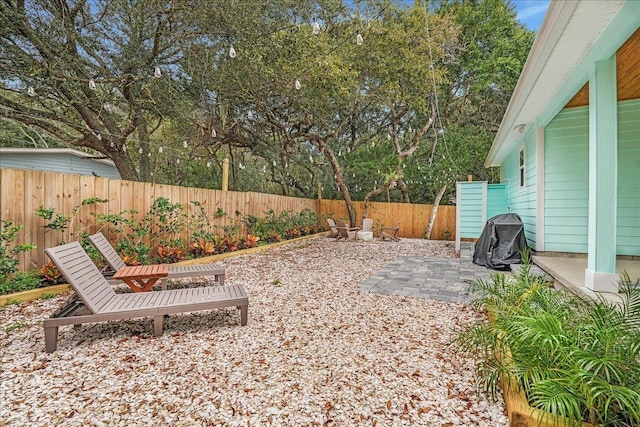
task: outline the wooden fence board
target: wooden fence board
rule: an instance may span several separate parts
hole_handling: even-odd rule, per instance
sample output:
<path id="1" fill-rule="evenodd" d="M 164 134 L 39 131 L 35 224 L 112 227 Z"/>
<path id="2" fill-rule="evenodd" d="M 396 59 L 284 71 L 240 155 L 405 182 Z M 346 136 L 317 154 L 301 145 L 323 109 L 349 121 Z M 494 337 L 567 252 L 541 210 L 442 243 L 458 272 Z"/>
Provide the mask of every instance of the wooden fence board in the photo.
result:
<path id="1" fill-rule="evenodd" d="M 43 228 L 46 221 L 36 216 L 34 211 L 40 206 L 54 208 L 56 212 L 68 215 L 87 198 L 99 197 L 110 201 L 81 208 L 73 223 L 91 233 L 97 231 L 91 213 L 115 214 L 132 209 L 139 211 L 135 216 L 139 221 L 151 207 L 155 198 L 164 196 L 173 203 L 181 203 L 190 215 L 195 215 L 197 211 L 190 201 L 197 200 L 202 204 L 212 225 L 219 227 L 237 225 L 241 235 L 247 233 L 241 219 L 250 215 L 264 217 L 266 212 L 272 209 L 278 214 L 283 211 L 299 212 L 308 208 L 323 218 L 348 218 L 346 207 L 343 200 L 318 200 L 251 192 L 241 192 L 191 188 L 150 183 L 127 181 L 97 177 L 0 168 L 0 213 L 3 219 L 26 226 L 18 238 L 18 243 L 34 242 L 38 247 L 22 257 L 20 268 L 36 268 L 47 262 L 43 249 L 60 244 L 69 234 Z M 378 231 L 383 226 L 393 226 L 401 220 L 400 237 L 422 238 L 432 209 L 430 205 L 373 202 L 369 204 L 367 216 L 374 220 L 374 230 Z M 432 239 L 441 239 L 443 235 L 452 238 L 455 234 L 455 206 L 440 206 L 432 232 Z M 364 206 L 363 202 L 355 201 L 356 219 L 360 224 Z M 114 244 L 120 238 L 106 228 L 102 230 Z M 216 219 L 217 209 L 222 209 L 227 215 Z M 182 237 L 189 238 L 188 232 Z"/>

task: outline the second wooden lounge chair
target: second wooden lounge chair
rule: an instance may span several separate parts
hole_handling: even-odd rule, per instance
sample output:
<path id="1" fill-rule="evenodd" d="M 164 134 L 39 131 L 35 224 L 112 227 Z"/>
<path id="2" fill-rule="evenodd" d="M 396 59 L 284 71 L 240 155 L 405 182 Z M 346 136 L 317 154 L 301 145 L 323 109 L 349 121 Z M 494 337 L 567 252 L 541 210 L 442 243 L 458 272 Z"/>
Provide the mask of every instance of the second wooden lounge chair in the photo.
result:
<path id="1" fill-rule="evenodd" d="M 166 280 L 178 278 L 205 276 L 214 276 L 219 285 L 224 285 L 225 269 L 221 263 L 208 263 L 206 264 L 199 264 L 180 266 L 170 265 L 168 275 L 161 280 L 161 286 L 164 291 L 166 288 Z M 89 239 L 103 257 L 109 266 L 116 272 L 121 268 L 127 266 L 113 247 L 102 233 L 99 232 L 90 236 Z"/>
<path id="2" fill-rule="evenodd" d="M 129 319 L 152 316 L 154 321 L 154 337 L 162 334 L 165 315 L 187 312 L 209 310 L 226 307 L 236 307 L 240 309 L 241 324 L 246 326 L 248 318 L 248 297 L 241 285 L 190 288 L 155 292 L 117 294 L 112 288 L 78 242 L 67 244 L 44 250 L 80 298 L 59 310 L 51 317 L 43 321 L 46 351 L 50 353 L 56 351 L 59 326 Z"/>

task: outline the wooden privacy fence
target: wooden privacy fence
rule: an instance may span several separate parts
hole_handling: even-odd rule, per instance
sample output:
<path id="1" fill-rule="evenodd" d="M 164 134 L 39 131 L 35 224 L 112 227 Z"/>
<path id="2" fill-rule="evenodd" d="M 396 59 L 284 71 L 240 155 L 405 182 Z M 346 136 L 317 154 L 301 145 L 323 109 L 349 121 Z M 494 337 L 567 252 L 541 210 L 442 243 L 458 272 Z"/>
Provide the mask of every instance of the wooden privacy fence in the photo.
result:
<path id="1" fill-rule="evenodd" d="M 203 206 L 212 224 L 217 226 L 238 225 L 241 233 L 245 231 L 238 214 L 264 217 L 266 211 L 272 210 L 278 213 L 285 211 L 299 212 L 307 208 L 324 217 L 348 218 L 346 207 L 343 200 L 317 200 L 250 192 L 225 191 L 129 181 L 89 176 L 4 168 L 0 168 L 0 219 L 10 221 L 15 225 L 25 225 L 18 238 L 18 243 L 33 243 L 38 246 L 35 250 L 21 255 L 20 269 L 36 268 L 48 261 L 44 253 L 45 248 L 57 245 L 66 237 L 63 233 L 43 227 L 48 222 L 34 213 L 41 206 L 54 209 L 58 213 L 69 216 L 85 199 L 94 198 L 108 199 L 108 203 L 99 203 L 81 207 L 69 228 L 93 233 L 97 230 L 91 213 L 116 214 L 126 210 L 135 209 L 139 219 L 150 209 L 155 198 L 164 197 L 173 203 L 181 203 L 189 213 L 195 213 L 191 201 L 197 201 Z M 374 220 L 374 227 L 391 226 L 401 221 L 400 237 L 422 238 L 431 212 L 431 205 L 371 202 L 367 216 Z M 452 239 L 455 234 L 455 207 L 440 206 L 431 239 Z M 364 202 L 354 202 L 359 224 Z M 224 211 L 227 215 L 215 219 L 218 210 Z M 116 236 L 110 236 L 113 242 Z"/>
<path id="2" fill-rule="evenodd" d="M 423 238 L 431 213 L 432 205 L 399 203 L 375 202 L 369 202 L 367 217 L 372 218 L 374 222 L 374 230 L 376 237 L 380 228 L 384 226 L 394 226 L 400 222 L 400 229 L 397 236 L 411 238 Z M 432 230 L 431 239 L 452 240 L 455 236 L 456 206 L 439 206 L 436 219 Z M 348 219 L 348 213 L 344 200 L 320 200 L 318 214 L 325 217 Z M 358 226 L 362 221 L 362 214 L 364 207 L 364 201 L 354 202 Z"/>

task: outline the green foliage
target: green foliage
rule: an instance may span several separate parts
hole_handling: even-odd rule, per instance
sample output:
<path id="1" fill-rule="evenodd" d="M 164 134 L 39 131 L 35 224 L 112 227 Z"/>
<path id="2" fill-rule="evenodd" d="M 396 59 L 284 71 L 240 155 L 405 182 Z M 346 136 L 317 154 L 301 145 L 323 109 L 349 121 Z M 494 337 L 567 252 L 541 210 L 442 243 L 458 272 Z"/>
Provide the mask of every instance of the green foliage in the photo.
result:
<path id="1" fill-rule="evenodd" d="M 492 396 L 496 396 L 499 380 L 512 378 L 518 386 L 523 388 L 531 406 L 553 414 L 558 417 L 567 417 L 574 426 L 584 421 L 599 425 L 622 426 L 638 425 L 640 421 L 640 328 L 640 282 L 633 283 L 625 274 L 620 283 L 622 303 L 609 302 L 603 296 L 595 300 L 582 298 L 565 290 L 554 290 L 540 277 L 530 273 L 530 260 L 526 257 L 522 269 L 514 279 L 503 274 L 495 275 L 490 283 L 477 281 L 469 289 L 477 296 L 475 306 L 487 308 L 495 319 L 492 323 L 476 323 L 457 337 L 457 343 L 465 353 L 476 358 L 479 389 Z"/>
<path id="2" fill-rule="evenodd" d="M 16 244 L 19 232 L 23 229 L 23 225 L 14 226 L 12 222 L 0 219 L 0 287 L 6 287 L 10 286 L 9 282 L 18 270 L 17 266 L 19 263 L 17 256 L 21 253 L 29 251 L 36 247 L 34 244 Z"/>
<path id="3" fill-rule="evenodd" d="M 0 294 L 8 294 L 30 290 L 40 287 L 41 277 L 38 271 L 32 271 L 30 272 L 18 272 L 10 278 L 4 280 L 0 280 Z"/>
<path id="4" fill-rule="evenodd" d="M 65 215 L 55 211 L 55 208 L 48 208 L 41 206 L 35 210 L 35 215 L 40 217 L 48 221 L 43 227 L 62 233 L 62 238 L 59 243 L 65 243 L 74 240 L 82 240 L 83 233 L 89 225 L 80 223 L 78 216 L 79 211 L 84 207 L 108 202 L 108 199 L 104 199 L 93 197 L 82 200 L 80 205 L 74 207 L 70 215 Z M 91 215 L 96 215 L 92 211 Z"/>
<path id="5" fill-rule="evenodd" d="M 26 322 L 22 320 L 18 320 L 13 322 L 4 329 L 8 332 L 11 332 L 27 327 L 27 326 Z"/>

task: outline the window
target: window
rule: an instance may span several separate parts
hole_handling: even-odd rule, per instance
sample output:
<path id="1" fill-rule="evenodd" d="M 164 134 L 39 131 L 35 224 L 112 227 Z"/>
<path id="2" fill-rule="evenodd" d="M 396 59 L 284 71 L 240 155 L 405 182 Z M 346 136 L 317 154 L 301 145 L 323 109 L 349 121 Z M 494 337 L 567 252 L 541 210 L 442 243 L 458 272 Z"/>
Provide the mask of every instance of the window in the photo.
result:
<path id="1" fill-rule="evenodd" d="M 524 147 L 520 149 L 519 156 L 519 182 L 520 188 L 524 188 L 525 186 L 525 152 Z"/>

